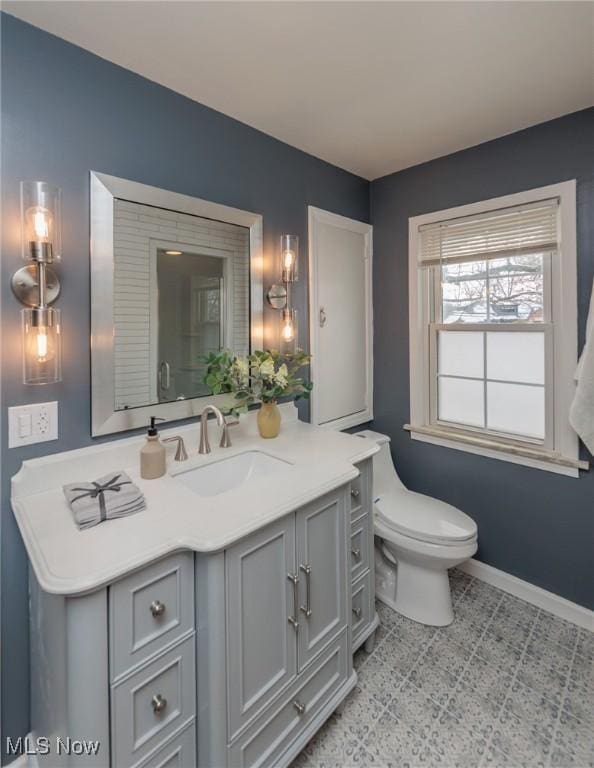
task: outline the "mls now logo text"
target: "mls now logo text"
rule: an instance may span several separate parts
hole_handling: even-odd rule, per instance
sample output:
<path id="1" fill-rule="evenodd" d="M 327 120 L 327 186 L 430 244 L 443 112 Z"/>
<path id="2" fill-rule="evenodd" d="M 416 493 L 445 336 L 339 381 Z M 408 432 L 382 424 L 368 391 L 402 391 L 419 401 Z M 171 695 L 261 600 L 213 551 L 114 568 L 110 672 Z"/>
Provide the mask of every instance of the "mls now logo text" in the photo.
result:
<path id="1" fill-rule="evenodd" d="M 51 754 L 64 755 L 88 756 L 98 755 L 101 743 L 97 740 L 80 740 L 57 736 L 53 738 L 42 736 L 35 738 L 27 736 L 15 738 L 7 737 L 6 742 L 6 751 L 8 755 L 47 755 Z"/>

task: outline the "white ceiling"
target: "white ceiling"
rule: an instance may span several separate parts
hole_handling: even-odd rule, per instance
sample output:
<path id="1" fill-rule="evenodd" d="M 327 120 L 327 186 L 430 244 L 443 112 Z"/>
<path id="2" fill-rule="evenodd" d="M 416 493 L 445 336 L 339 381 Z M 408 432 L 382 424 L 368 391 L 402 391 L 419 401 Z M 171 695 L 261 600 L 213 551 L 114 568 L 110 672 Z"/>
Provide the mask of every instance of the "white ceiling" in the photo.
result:
<path id="1" fill-rule="evenodd" d="M 4 2 L 5 11 L 325 160 L 372 179 L 594 104 L 594 2 L 177 2 L 63 1 Z"/>

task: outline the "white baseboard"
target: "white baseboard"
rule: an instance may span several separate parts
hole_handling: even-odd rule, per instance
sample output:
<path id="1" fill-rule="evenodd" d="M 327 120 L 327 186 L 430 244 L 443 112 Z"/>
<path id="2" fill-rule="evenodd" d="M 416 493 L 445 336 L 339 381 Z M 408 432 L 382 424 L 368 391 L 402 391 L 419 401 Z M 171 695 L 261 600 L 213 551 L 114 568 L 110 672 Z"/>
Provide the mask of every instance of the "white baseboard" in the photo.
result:
<path id="1" fill-rule="evenodd" d="M 594 611 L 588 609 L 557 595 L 491 566 L 474 559 L 470 559 L 458 566 L 460 570 L 549 612 L 561 618 L 590 631 L 594 631 Z"/>

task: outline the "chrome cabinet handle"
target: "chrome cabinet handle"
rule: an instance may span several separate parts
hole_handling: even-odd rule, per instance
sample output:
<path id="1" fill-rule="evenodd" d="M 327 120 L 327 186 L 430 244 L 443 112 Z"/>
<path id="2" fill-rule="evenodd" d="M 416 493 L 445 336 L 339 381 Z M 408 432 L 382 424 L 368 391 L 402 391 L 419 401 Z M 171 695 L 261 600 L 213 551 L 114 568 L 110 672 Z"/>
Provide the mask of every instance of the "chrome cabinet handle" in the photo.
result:
<path id="1" fill-rule="evenodd" d="M 306 582 L 306 606 L 300 606 L 300 610 L 305 614 L 306 618 L 310 618 L 312 614 L 311 605 L 311 572 L 312 570 L 309 564 L 304 565 L 300 563 L 300 570 L 305 574 Z"/>
<path id="2" fill-rule="evenodd" d="M 170 366 L 167 361 L 163 361 L 160 366 L 160 385 L 163 390 L 168 390 L 170 386 Z M 165 372 L 165 377 L 163 376 Z"/>
<path id="3" fill-rule="evenodd" d="M 154 600 L 150 605 L 150 609 L 151 613 L 154 618 L 158 618 L 162 616 L 165 612 L 166 608 L 165 604 L 158 600 Z"/>
<path id="4" fill-rule="evenodd" d="M 297 632 L 299 625 L 297 617 L 297 608 L 299 600 L 298 591 L 299 577 L 295 574 L 289 572 L 286 577 L 292 582 L 293 588 L 293 615 L 288 617 L 289 622 Z"/>
<path id="5" fill-rule="evenodd" d="M 360 618 L 362 612 L 361 608 L 352 607 L 352 612 L 358 620 L 359 617 Z"/>
<path id="6" fill-rule="evenodd" d="M 167 699 L 160 694 L 157 694 L 152 697 L 151 702 L 152 707 L 155 714 L 159 714 L 163 712 L 167 706 Z"/>
<path id="7" fill-rule="evenodd" d="M 326 324 L 327 320 L 327 316 L 324 307 L 320 307 L 319 312 L 319 326 L 323 328 Z"/>
<path id="8" fill-rule="evenodd" d="M 360 495 L 360 491 L 355 488 L 351 488 L 351 497 L 355 499 L 357 499 Z"/>
<path id="9" fill-rule="evenodd" d="M 359 560 L 361 559 L 361 550 L 358 548 L 352 548 L 351 551 L 352 556 L 356 559 Z"/>
<path id="10" fill-rule="evenodd" d="M 302 716 L 306 711 L 306 705 L 302 703 L 297 700 L 293 701 L 293 705 L 299 715 Z"/>

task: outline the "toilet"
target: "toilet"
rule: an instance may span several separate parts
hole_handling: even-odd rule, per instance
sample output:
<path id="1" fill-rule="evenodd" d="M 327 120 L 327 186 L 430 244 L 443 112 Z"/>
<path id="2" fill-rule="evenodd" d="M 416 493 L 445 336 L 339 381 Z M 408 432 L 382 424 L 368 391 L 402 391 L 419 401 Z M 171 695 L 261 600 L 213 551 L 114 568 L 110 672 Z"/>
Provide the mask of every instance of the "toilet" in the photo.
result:
<path id="1" fill-rule="evenodd" d="M 448 570 L 471 557 L 477 551 L 477 525 L 470 517 L 458 509 L 442 501 L 406 489 L 397 474 L 390 455 L 390 437 L 370 430 L 360 431 L 356 436 L 375 441 L 381 449 L 373 458 L 373 481 L 376 587 L 377 598 L 408 618 L 426 625 L 446 626 L 454 620 L 448 575 Z"/>

